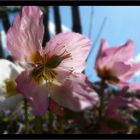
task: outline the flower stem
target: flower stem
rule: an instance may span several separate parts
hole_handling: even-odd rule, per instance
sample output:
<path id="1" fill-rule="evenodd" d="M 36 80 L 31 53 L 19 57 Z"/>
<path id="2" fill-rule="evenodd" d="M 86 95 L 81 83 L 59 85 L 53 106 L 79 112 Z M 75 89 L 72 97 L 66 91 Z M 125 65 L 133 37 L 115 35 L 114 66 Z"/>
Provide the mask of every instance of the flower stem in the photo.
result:
<path id="1" fill-rule="evenodd" d="M 53 129 L 52 125 L 53 121 L 53 114 L 51 112 L 48 112 L 49 114 L 48 113 L 49 117 L 48 128 L 48 132 L 51 133 L 52 133 Z"/>
<path id="2" fill-rule="evenodd" d="M 25 134 L 28 134 L 29 130 L 29 126 L 28 117 L 28 106 L 27 101 L 28 100 L 24 99 L 24 110 L 25 124 Z"/>
<path id="3" fill-rule="evenodd" d="M 61 116 L 59 119 L 59 120 L 58 133 L 60 134 L 64 134 L 64 120 Z"/>
<path id="4" fill-rule="evenodd" d="M 42 123 L 42 117 L 38 116 L 35 116 L 35 133 L 38 134 L 42 134 L 43 130 Z"/>
<path id="5" fill-rule="evenodd" d="M 99 115 L 99 121 L 101 122 L 102 121 L 104 112 L 103 113 L 104 109 L 104 91 L 106 84 L 105 86 L 105 81 L 103 79 L 101 82 L 101 90 L 99 96 L 100 94 L 100 102 Z"/>

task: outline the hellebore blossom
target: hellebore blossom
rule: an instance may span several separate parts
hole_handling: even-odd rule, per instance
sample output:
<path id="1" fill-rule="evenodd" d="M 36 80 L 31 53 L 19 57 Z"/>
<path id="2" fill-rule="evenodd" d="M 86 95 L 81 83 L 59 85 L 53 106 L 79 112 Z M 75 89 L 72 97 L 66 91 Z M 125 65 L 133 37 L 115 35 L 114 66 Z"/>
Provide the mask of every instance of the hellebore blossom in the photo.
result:
<path id="1" fill-rule="evenodd" d="M 4 59 L 0 59 L 0 111 L 2 111 L 10 109 L 14 109 L 23 98 L 22 95 L 18 94 L 16 90 L 16 84 L 15 80 L 16 78 L 22 70 L 19 66 L 17 66 L 13 63 L 9 61 Z"/>
<path id="2" fill-rule="evenodd" d="M 108 45 L 107 41 L 102 39 L 101 42 L 99 51 L 97 55 L 95 66 L 95 68 L 97 72 L 99 77 L 100 77 L 107 82 L 115 84 L 121 87 L 128 86 L 132 87 L 131 88 L 135 86 L 135 88 L 139 86 L 132 84 L 134 85 L 129 84 L 127 81 L 134 76 L 135 73 L 140 70 L 140 62 L 132 62 L 131 59 L 133 58 L 134 54 L 134 50 L 135 50 L 133 41 L 131 40 L 129 40 L 124 44 L 120 46 L 109 48 Z"/>
<path id="3" fill-rule="evenodd" d="M 120 122 L 124 124 L 124 122 L 128 122 L 126 120 L 130 119 L 128 115 L 126 114 L 128 113 L 122 113 L 120 110 L 120 109 L 125 110 L 130 110 L 131 112 L 134 111 L 139 111 L 140 109 L 140 99 L 139 99 L 135 97 L 126 97 L 124 96 L 127 92 L 129 88 L 130 87 L 126 87 L 124 88 L 123 88 L 121 92 L 117 94 L 118 95 L 114 97 L 108 101 L 108 104 L 106 108 L 105 115 L 106 121 L 112 119 L 116 121 Z M 113 128 L 109 128 L 105 122 L 102 125 L 102 126 L 106 132 L 111 133 L 116 130 L 113 130 Z"/>
<path id="4" fill-rule="evenodd" d="M 41 10 L 34 6 L 24 6 L 21 13 L 17 15 L 14 21 L 13 25 L 9 30 L 7 34 L 7 46 L 11 54 L 16 61 L 22 65 L 26 69 L 16 78 L 17 85 L 17 89 L 23 96 L 29 100 L 31 104 L 35 115 L 43 115 L 48 110 L 49 104 L 49 97 L 50 97 L 59 104 L 70 109 L 74 111 L 81 111 L 86 108 L 91 107 L 98 101 L 98 97 L 96 93 L 90 88 L 89 84 L 85 75 L 81 73 L 85 67 L 85 61 L 89 52 L 91 45 L 90 40 L 82 35 L 73 32 L 61 33 L 57 35 L 46 44 L 45 48 L 42 47 L 42 43 L 44 34 L 43 18 L 43 14 Z"/>

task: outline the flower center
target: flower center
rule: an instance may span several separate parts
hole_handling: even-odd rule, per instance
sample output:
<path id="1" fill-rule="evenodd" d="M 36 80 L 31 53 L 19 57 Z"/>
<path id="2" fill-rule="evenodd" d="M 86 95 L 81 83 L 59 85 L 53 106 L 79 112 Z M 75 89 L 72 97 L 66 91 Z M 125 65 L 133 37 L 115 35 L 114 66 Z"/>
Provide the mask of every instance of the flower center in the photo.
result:
<path id="1" fill-rule="evenodd" d="M 99 67 L 97 70 L 99 78 L 100 77 L 104 80 L 110 83 L 118 83 L 119 81 L 119 79 L 110 72 L 110 70 L 105 67 L 101 69 Z"/>
<path id="2" fill-rule="evenodd" d="M 44 63 L 38 63 L 34 65 L 34 68 L 32 72 L 32 75 L 31 75 L 35 81 L 39 83 L 41 82 L 42 83 L 45 79 L 45 81 L 52 82 L 55 78 L 57 74 L 57 72 L 55 70 L 56 66 L 57 68 L 63 60 L 71 57 L 70 53 L 69 53 L 66 51 L 65 51 L 60 55 L 54 55 L 49 58 L 48 57 Z"/>
<path id="3" fill-rule="evenodd" d="M 13 96 L 17 94 L 16 89 L 16 85 L 15 80 L 9 79 L 8 79 L 4 81 L 6 90 L 6 97 L 8 97 Z"/>

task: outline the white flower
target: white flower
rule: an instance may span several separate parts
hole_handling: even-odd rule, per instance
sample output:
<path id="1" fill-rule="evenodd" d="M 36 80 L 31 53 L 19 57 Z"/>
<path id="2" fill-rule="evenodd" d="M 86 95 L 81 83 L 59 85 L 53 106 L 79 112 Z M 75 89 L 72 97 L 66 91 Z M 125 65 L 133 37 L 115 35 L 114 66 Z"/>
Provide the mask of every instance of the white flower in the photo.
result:
<path id="1" fill-rule="evenodd" d="M 14 109 L 17 105 L 23 98 L 22 95 L 18 94 L 16 91 L 15 85 L 16 87 L 15 81 L 16 77 L 23 71 L 23 69 L 15 64 L 5 59 L 0 59 L 0 111 L 2 111 L 8 109 Z"/>

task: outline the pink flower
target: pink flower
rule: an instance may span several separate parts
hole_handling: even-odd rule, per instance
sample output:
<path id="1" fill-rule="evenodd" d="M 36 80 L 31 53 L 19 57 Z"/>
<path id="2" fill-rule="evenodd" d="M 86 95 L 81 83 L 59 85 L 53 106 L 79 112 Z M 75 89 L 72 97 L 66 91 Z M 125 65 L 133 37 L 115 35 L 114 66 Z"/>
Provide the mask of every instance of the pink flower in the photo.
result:
<path id="1" fill-rule="evenodd" d="M 120 122 L 124 124 L 125 124 L 126 120 L 130 119 L 129 118 L 128 114 L 122 111 L 128 110 L 132 111 L 131 112 L 136 110 L 139 111 L 140 109 L 140 99 L 139 99 L 135 97 L 127 97 L 123 96 L 128 93 L 127 92 L 129 88 L 130 87 L 125 87 L 125 89 L 124 87 L 120 93 L 119 93 L 114 97 L 108 101 L 108 105 L 106 106 L 105 117 L 105 123 L 104 121 L 102 125 L 101 123 L 103 130 L 104 131 L 110 133 L 112 133 L 116 131 L 112 129 L 114 128 L 110 128 L 107 123 L 108 121 L 108 120 L 112 119 L 118 122 Z"/>
<path id="2" fill-rule="evenodd" d="M 120 46 L 109 48 L 108 47 L 108 43 L 104 40 L 102 38 L 99 51 L 97 56 L 96 61 L 95 67 L 99 77 L 100 77 L 106 81 L 110 83 L 116 84 L 117 85 L 121 87 L 128 86 L 129 86 L 128 82 L 127 81 L 134 76 L 135 72 L 139 71 L 140 69 L 140 62 L 135 63 L 131 61 L 131 60 L 134 55 L 134 50 L 135 50 L 133 41 L 132 40 L 128 40 L 126 43 L 126 44 Z"/>
<path id="3" fill-rule="evenodd" d="M 49 97 L 55 100 L 58 104 L 73 110 L 74 111 L 80 111 L 88 107 L 95 105 L 98 99 L 97 95 L 90 87 L 85 76 L 81 73 L 85 67 L 85 61 L 89 52 L 91 45 L 90 40 L 82 35 L 73 32 L 61 33 L 57 35 L 46 44 L 45 48 L 42 48 L 42 44 L 44 32 L 43 19 L 43 15 L 42 11 L 38 8 L 33 6 L 23 6 L 21 14 L 17 15 L 12 27 L 9 30 L 7 34 L 7 45 L 9 50 L 14 59 L 25 67 L 25 71 L 20 74 L 16 80 L 18 92 L 19 91 L 29 100 L 31 104 L 33 109 L 33 113 L 37 115 L 43 115 L 48 110 L 49 104 Z"/>
<path id="4" fill-rule="evenodd" d="M 126 97 L 124 96 L 127 92 L 129 88 L 125 88 L 127 87 L 123 88 L 121 92 L 116 96 L 112 99 L 110 99 L 110 100 L 107 107 L 106 113 L 106 117 L 112 118 L 118 121 L 119 121 L 123 122 L 125 118 L 122 113 L 121 115 L 120 112 L 117 110 L 124 108 L 135 110 L 139 110 L 140 108 L 140 100 L 138 98 L 134 97 Z"/>

